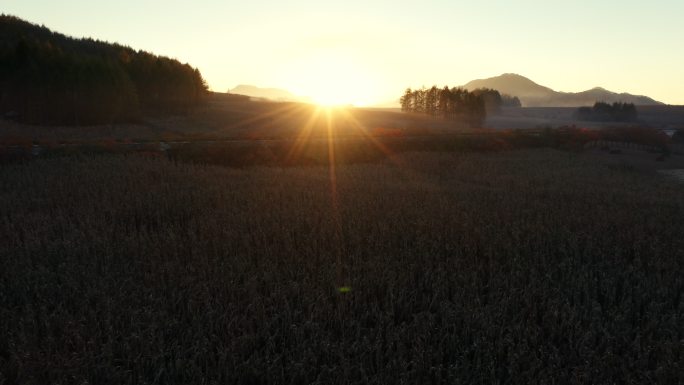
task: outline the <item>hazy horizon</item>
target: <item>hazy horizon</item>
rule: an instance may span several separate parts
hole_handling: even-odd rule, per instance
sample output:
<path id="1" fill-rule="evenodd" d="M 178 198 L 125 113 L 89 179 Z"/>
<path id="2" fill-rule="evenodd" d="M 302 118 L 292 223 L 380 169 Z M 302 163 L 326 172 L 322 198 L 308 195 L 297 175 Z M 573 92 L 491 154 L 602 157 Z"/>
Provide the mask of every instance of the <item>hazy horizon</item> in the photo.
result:
<path id="1" fill-rule="evenodd" d="M 398 5 L 387 2 L 330 4 L 320 4 L 312 1 L 243 3 L 197 2 L 191 6 L 158 1 L 105 3 L 97 4 L 83 0 L 67 0 L 57 4 L 36 0 L 6 0 L 0 11 L 75 37 L 88 37 L 122 44 L 175 58 L 199 68 L 212 90 L 223 92 L 240 84 L 282 89 L 320 101 L 371 105 L 396 100 L 405 88 L 435 85 L 457 85 L 506 73 L 516 73 L 557 91 L 576 92 L 599 86 L 615 92 L 645 95 L 668 104 L 684 105 L 684 72 L 680 65 L 684 56 L 679 47 L 684 27 L 678 20 L 684 5 L 674 1 L 659 0 L 650 4 L 606 2 L 596 4 L 585 1 L 552 5 L 525 0 L 514 5 L 498 2 L 482 5 L 435 1 L 428 4 Z"/>

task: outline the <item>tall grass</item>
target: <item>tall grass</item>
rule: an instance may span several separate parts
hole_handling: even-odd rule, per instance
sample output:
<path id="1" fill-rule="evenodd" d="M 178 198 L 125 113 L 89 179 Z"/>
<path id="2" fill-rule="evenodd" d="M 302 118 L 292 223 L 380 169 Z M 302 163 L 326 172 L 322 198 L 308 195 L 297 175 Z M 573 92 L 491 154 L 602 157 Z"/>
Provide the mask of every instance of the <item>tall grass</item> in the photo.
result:
<path id="1" fill-rule="evenodd" d="M 684 210 L 683 187 L 657 175 L 591 161 L 578 154 L 544 149 L 491 154 L 407 153 L 378 164 L 337 165 L 332 186 L 329 167 L 232 169 L 122 156 L 44 159 L 27 164 L 0 166 L 0 384 L 147 384 L 238 384 L 617 383 L 680 383 L 684 381 Z"/>

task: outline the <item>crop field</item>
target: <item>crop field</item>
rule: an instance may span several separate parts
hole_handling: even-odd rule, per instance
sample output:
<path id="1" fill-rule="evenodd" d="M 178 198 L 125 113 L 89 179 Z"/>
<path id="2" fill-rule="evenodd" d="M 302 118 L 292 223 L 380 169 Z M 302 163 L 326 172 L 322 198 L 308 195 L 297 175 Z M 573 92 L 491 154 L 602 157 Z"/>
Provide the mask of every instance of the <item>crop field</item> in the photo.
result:
<path id="1" fill-rule="evenodd" d="M 406 152 L 377 162 L 290 167 L 248 167 L 239 169 L 125 155 L 58 157 L 0 166 L 0 384 L 609 384 L 684 383 L 684 185 L 654 171 L 577 152 L 538 149 L 488 153 Z"/>
<path id="2" fill-rule="evenodd" d="M 548 126 L 553 127 L 576 125 L 576 126 L 597 129 L 608 126 L 633 126 L 634 122 L 623 123 L 611 122 L 610 123 L 585 121 L 580 120 L 573 114 L 577 111 L 577 107 L 528 107 L 526 108 L 504 108 L 497 113 L 489 115 L 484 126 L 492 129 L 531 128 Z M 684 106 L 645 106 L 641 105 L 637 107 L 638 113 L 637 121 L 639 125 L 655 128 L 683 128 L 684 116 Z"/>
<path id="3" fill-rule="evenodd" d="M 487 130 L 469 128 L 457 121 L 440 119 L 418 114 L 404 114 L 395 109 L 350 108 L 346 109 L 324 109 L 310 104 L 281 102 L 255 101 L 240 95 L 212 93 L 204 105 L 184 114 L 153 114 L 132 122 L 81 126 L 67 125 L 31 125 L 0 119 L 0 147 L 7 145 L 22 145 L 35 143 L 43 145 L 56 145 L 64 143 L 124 143 L 150 141 L 220 140 L 231 139 L 245 140 L 262 139 L 292 139 L 301 134 L 303 128 L 313 136 L 325 136 L 330 121 L 334 121 L 337 131 L 347 135 L 358 136 L 363 134 L 382 135 L 401 133 L 407 135 L 483 131 Z"/>

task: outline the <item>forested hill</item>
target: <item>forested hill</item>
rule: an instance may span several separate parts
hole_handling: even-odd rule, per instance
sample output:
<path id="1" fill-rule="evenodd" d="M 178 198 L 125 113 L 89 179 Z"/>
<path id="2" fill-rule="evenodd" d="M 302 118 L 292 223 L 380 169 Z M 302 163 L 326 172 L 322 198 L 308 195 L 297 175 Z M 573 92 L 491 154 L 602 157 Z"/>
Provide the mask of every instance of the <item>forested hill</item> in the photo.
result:
<path id="1" fill-rule="evenodd" d="M 89 39 L 76 39 L 27 22 L 16 17 L 2 14 L 0 18 L 0 116 L 10 117 L 27 123 L 46 124 L 92 124 L 131 120 L 146 112 L 182 112 L 200 103 L 207 92 L 207 85 L 197 69 L 173 59 L 115 44 Z"/>

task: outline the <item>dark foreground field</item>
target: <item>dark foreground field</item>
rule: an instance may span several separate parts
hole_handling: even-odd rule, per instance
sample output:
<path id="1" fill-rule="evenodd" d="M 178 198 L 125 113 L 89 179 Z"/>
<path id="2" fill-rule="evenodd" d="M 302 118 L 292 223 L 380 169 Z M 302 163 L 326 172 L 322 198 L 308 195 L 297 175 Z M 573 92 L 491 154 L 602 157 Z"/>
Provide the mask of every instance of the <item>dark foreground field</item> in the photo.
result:
<path id="1" fill-rule="evenodd" d="M 550 150 L 526 150 L 484 154 L 408 153 L 377 163 L 314 167 L 232 169 L 126 156 L 56 158 L 0 168 L 0 384 L 355 384 L 656 383 L 684 383 L 684 186 L 646 169 L 576 153 Z"/>
<path id="2" fill-rule="evenodd" d="M 632 126 L 636 124 L 657 129 L 684 129 L 684 106 L 673 106 L 665 105 L 643 106 L 637 106 L 638 118 L 636 122 L 619 123 L 611 122 L 584 121 L 575 116 L 578 107 L 540 107 L 518 108 L 504 108 L 496 114 L 490 114 L 485 123 L 485 127 L 496 129 L 526 129 L 549 126 L 549 127 L 570 126 L 574 125 L 581 127 L 596 129 L 609 126 Z"/>

